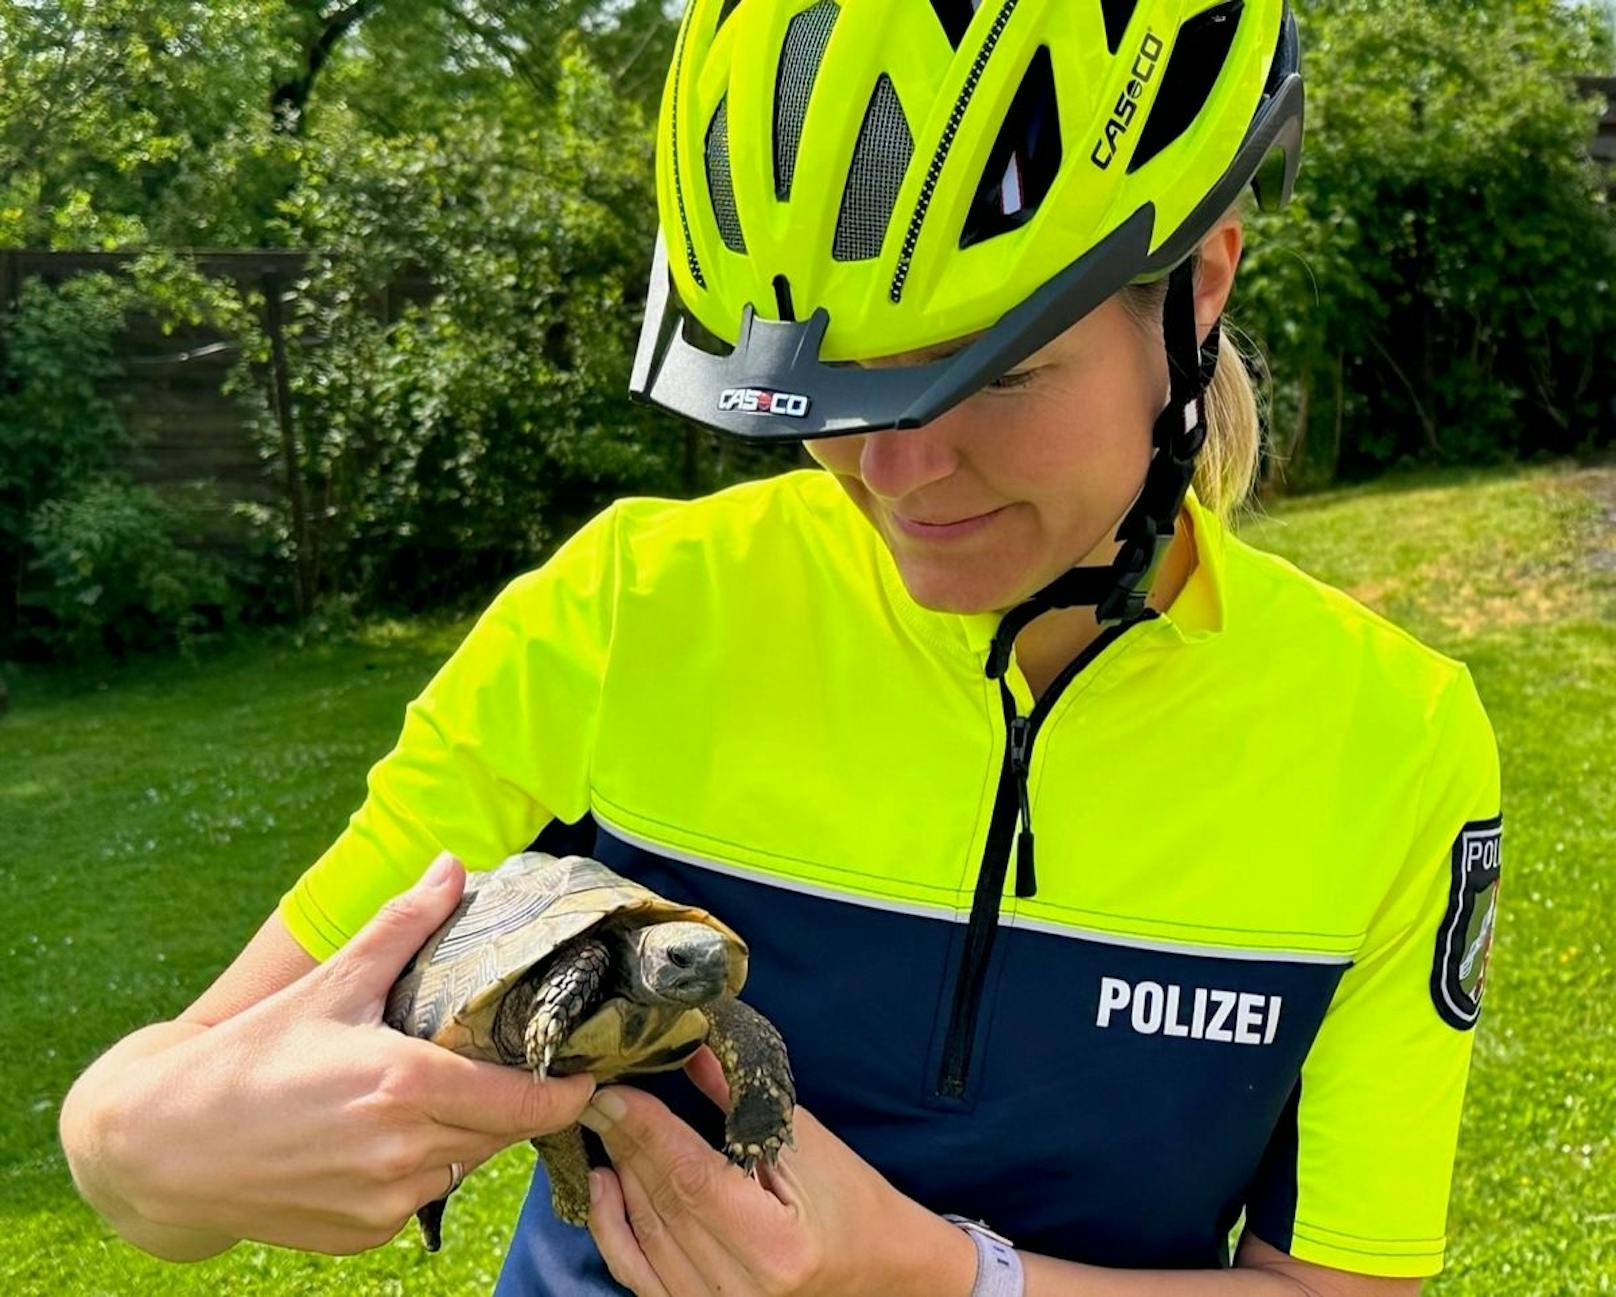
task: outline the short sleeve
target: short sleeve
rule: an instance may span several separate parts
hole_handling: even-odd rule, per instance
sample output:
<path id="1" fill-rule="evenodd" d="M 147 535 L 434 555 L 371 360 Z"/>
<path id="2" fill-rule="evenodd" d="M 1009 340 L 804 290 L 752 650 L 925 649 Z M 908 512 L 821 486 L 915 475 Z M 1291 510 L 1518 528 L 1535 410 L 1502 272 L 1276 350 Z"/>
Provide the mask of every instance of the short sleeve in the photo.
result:
<path id="1" fill-rule="evenodd" d="M 550 819 L 575 820 L 587 812 L 590 751 L 609 651 L 616 583 L 616 507 L 600 514 L 566 542 L 544 566 L 517 579 L 502 591 L 420 696 L 408 705 L 398 743 L 368 774 L 366 798 L 338 839 L 283 897 L 278 910 L 296 941 L 322 960 L 346 942 L 388 899 L 411 886 L 441 851 L 450 851 L 471 868 L 488 868 L 527 846 Z"/>
<path id="2" fill-rule="evenodd" d="M 1501 827 L 1498 757 L 1491 728 L 1467 671 L 1460 670 L 1445 689 L 1432 717 L 1436 741 L 1418 798 L 1415 833 L 1403 868 L 1377 914 L 1359 957 L 1342 978 L 1247 1201 L 1247 1229 L 1298 1259 L 1372 1276 L 1422 1277 L 1442 1269 L 1448 1201 L 1465 1087 L 1485 979 L 1498 891 Z"/>

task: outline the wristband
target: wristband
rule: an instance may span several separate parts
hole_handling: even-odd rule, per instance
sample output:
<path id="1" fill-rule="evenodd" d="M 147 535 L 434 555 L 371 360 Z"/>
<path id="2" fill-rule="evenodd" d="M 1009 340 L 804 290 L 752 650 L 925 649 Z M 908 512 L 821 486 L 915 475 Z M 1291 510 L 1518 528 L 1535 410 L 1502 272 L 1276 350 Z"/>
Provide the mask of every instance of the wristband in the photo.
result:
<path id="1" fill-rule="evenodd" d="M 954 1215 L 948 1215 L 943 1218 L 960 1228 L 971 1237 L 977 1251 L 977 1271 L 971 1297 L 1024 1297 L 1025 1283 L 1022 1261 L 1009 1240 L 993 1231 L 981 1222 Z"/>

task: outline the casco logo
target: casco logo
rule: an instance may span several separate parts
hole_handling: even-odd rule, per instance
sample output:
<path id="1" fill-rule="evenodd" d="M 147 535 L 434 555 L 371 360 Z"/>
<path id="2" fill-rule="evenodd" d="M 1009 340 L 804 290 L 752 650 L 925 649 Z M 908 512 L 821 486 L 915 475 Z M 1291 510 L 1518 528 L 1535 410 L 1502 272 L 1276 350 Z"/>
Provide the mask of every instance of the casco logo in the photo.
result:
<path id="1" fill-rule="evenodd" d="M 1104 135 L 1096 144 L 1091 157 L 1096 166 L 1103 170 L 1108 169 L 1116 157 L 1120 143 L 1130 130 L 1138 111 L 1138 102 L 1156 75 L 1165 45 L 1155 32 L 1147 32 L 1132 70 L 1132 75 L 1106 124 Z"/>
<path id="2" fill-rule="evenodd" d="M 718 407 L 723 412 L 737 411 L 762 415 L 798 418 L 806 418 L 812 402 L 808 396 L 753 388 L 726 389 L 720 396 Z"/>

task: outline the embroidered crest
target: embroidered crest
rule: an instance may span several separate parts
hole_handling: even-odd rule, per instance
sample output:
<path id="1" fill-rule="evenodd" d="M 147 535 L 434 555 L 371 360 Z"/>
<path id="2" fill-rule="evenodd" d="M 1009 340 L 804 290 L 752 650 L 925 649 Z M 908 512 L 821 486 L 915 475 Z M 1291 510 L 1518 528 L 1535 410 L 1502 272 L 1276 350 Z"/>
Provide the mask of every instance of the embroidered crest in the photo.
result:
<path id="1" fill-rule="evenodd" d="M 1500 873 L 1501 817 L 1464 824 L 1452 848 L 1449 902 L 1436 937 L 1431 991 L 1436 1010 L 1445 1021 L 1458 1030 L 1471 1030 L 1478 1020 L 1493 937 Z"/>

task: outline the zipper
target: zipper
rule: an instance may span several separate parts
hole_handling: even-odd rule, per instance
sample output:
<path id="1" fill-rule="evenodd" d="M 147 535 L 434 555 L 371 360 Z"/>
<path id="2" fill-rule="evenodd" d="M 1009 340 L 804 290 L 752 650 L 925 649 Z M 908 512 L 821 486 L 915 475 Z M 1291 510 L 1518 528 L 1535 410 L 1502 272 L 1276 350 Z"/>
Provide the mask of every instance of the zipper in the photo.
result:
<path id="1" fill-rule="evenodd" d="M 1034 846 L 1028 785 L 1032 733 L 1030 720 L 1014 714 L 1008 724 L 1010 757 L 1018 794 L 1020 831 L 1017 836 L 1016 894 L 1019 899 L 1031 898 L 1037 893 L 1034 857 Z"/>
<path id="2" fill-rule="evenodd" d="M 1134 626 L 1156 619 L 1159 614 L 1149 609 L 1135 621 L 1108 627 L 1058 675 L 1027 717 L 1020 716 L 1012 693 L 1002 676 L 999 682 L 1006 729 L 1006 746 L 983 858 L 977 880 L 957 975 L 936 1092 L 944 1098 L 961 1099 L 966 1095 L 981 1003 L 999 922 L 1000 905 L 1015 843 L 1017 898 L 1028 899 L 1037 893 L 1028 781 L 1031 755 L 1039 729 L 1071 682 L 1108 647 Z M 1021 832 L 1018 838 L 1015 832 L 1019 820 Z"/>
<path id="3" fill-rule="evenodd" d="M 957 976 L 937 1091 L 948 1099 L 964 1097 L 984 980 L 996 933 L 1000 900 L 1008 867 L 1017 806 L 1011 744 L 1008 740 L 983 860 L 978 876 Z M 1024 735 L 1031 731 L 1031 719 L 1018 717 L 1013 696 L 1001 678 L 1000 686 L 1008 733 L 1020 722 Z M 1023 755 L 1030 750 L 1030 739 L 1023 743 Z"/>

